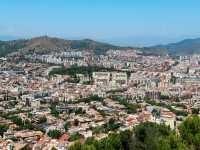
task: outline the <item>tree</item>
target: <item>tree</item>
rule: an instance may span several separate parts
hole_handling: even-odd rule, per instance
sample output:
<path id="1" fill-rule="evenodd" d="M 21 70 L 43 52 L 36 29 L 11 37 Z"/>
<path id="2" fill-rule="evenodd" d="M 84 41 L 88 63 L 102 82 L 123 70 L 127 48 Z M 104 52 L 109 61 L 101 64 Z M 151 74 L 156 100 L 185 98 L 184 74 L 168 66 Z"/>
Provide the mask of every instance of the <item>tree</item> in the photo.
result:
<path id="1" fill-rule="evenodd" d="M 167 100 L 171 98 L 167 95 L 160 95 L 160 99 L 163 100 Z"/>
<path id="2" fill-rule="evenodd" d="M 130 148 L 130 143 L 132 139 L 133 135 L 133 132 L 129 130 L 125 130 L 125 131 L 120 132 L 120 138 L 122 146 L 125 150 L 128 149 L 129 150 Z"/>
<path id="3" fill-rule="evenodd" d="M 52 147 L 51 150 L 58 150 L 54 147 Z"/>
<path id="4" fill-rule="evenodd" d="M 30 130 L 34 129 L 34 127 L 32 123 L 28 120 L 27 119 L 24 121 L 23 128 L 25 129 L 29 129 Z"/>
<path id="5" fill-rule="evenodd" d="M 66 132 L 68 131 L 70 124 L 69 122 L 65 122 L 64 124 L 64 128 Z"/>
<path id="6" fill-rule="evenodd" d="M 200 119 L 197 115 L 193 115 L 193 116 L 188 117 L 179 127 L 180 134 L 182 139 L 189 145 L 191 146 L 192 145 L 196 148 L 194 149 L 199 149 L 200 147 Z"/>
<path id="7" fill-rule="evenodd" d="M 112 118 L 110 119 L 109 120 L 107 124 L 105 124 L 105 126 L 106 130 L 110 131 L 111 130 L 115 130 L 119 128 L 120 126 L 120 124 L 115 122 L 116 121 Z"/>
<path id="8" fill-rule="evenodd" d="M 76 132 L 72 134 L 71 134 L 69 139 L 70 141 L 74 141 L 78 140 L 83 136 L 81 135 L 77 132 Z"/>
<path id="9" fill-rule="evenodd" d="M 81 149 L 82 150 L 96 150 L 95 146 L 93 145 L 83 145 Z"/>
<path id="10" fill-rule="evenodd" d="M 33 148 L 31 148 L 27 145 L 22 148 L 19 150 L 31 150 Z"/>
<path id="11" fill-rule="evenodd" d="M 98 141 L 93 138 L 88 138 L 85 143 L 86 144 L 81 145 L 79 142 L 70 147 L 69 150 L 184 150 L 188 149 L 195 150 L 199 150 L 200 137 L 199 130 L 200 126 L 199 125 L 200 119 L 195 118 L 195 120 L 192 116 L 192 121 L 190 120 L 188 124 L 188 119 L 180 126 L 187 126 L 185 127 L 180 127 L 184 129 L 184 130 L 179 129 L 180 131 L 181 136 L 167 126 L 160 124 L 146 122 L 134 127 L 134 131 L 124 131 L 119 133 L 109 134 L 108 137 Z M 183 138 L 182 134 L 190 135 L 185 138 Z M 187 138 L 192 138 L 192 143 L 189 141 L 191 140 Z"/>
<path id="12" fill-rule="evenodd" d="M 0 135 L 3 136 L 4 132 L 6 132 L 7 131 L 9 127 L 6 125 L 0 125 Z"/>
<path id="13" fill-rule="evenodd" d="M 100 126 L 96 126 L 98 127 L 94 127 L 92 130 L 93 134 L 98 134 L 104 131 L 104 128 Z"/>
<path id="14" fill-rule="evenodd" d="M 118 150 L 122 149 L 122 144 L 120 139 L 120 135 L 118 134 L 110 134 L 108 138 L 107 137 L 106 142 L 112 145 L 113 149 Z"/>
<path id="15" fill-rule="evenodd" d="M 47 120 L 46 116 L 42 116 L 41 118 L 40 116 L 38 123 L 40 124 L 48 122 L 47 121 Z"/>
<path id="16" fill-rule="evenodd" d="M 199 114 L 199 108 L 192 108 L 192 114 Z"/>
<path id="17" fill-rule="evenodd" d="M 159 150 L 185 150 L 186 148 L 185 144 L 183 143 L 180 137 L 181 136 L 179 136 L 175 134 L 171 133 L 169 136 L 165 137 L 165 136 L 160 138 L 158 142 L 158 146 L 157 147 L 161 149 Z"/>
<path id="18" fill-rule="evenodd" d="M 172 76 L 170 80 L 171 83 L 174 84 L 175 84 L 177 79 L 176 78 L 175 76 Z"/>
<path id="19" fill-rule="evenodd" d="M 19 126 L 23 126 L 23 122 L 21 118 L 19 116 L 13 115 L 14 116 L 9 116 L 9 119 L 15 123 L 15 124 Z"/>
<path id="20" fill-rule="evenodd" d="M 93 145 L 96 141 L 94 137 L 90 137 L 86 139 L 85 144 L 89 145 Z"/>
<path id="21" fill-rule="evenodd" d="M 56 130 L 51 130 L 47 133 L 49 137 L 54 138 L 52 139 L 57 139 L 61 137 L 62 136 L 62 132 L 60 130 L 54 129 Z"/>
<path id="22" fill-rule="evenodd" d="M 81 146 L 80 142 L 76 142 L 75 144 L 69 147 L 69 150 L 81 150 Z"/>
<path id="23" fill-rule="evenodd" d="M 78 114 L 84 114 L 85 112 L 81 107 L 77 109 L 76 108 L 75 112 L 76 116 Z"/>
<path id="24" fill-rule="evenodd" d="M 159 125 L 154 123 L 150 123 L 146 122 L 137 126 L 134 131 L 135 136 L 134 137 L 130 142 L 130 145 L 131 149 L 138 150 L 136 149 L 151 150 L 172 150 L 174 146 L 176 150 L 182 147 L 180 138 L 168 127 L 164 125 Z M 177 144 L 177 145 L 175 144 L 176 142 Z"/>
<path id="25" fill-rule="evenodd" d="M 56 108 L 56 105 L 51 105 L 50 107 L 50 111 L 53 116 L 58 117 L 59 115 L 59 113 Z"/>

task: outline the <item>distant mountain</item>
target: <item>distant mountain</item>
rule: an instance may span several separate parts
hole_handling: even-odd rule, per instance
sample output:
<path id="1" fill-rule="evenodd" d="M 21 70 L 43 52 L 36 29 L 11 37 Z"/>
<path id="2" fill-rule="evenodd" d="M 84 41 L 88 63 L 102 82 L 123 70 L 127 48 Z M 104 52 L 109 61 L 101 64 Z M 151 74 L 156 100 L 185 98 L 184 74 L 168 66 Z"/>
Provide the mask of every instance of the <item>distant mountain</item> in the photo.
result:
<path id="1" fill-rule="evenodd" d="M 56 51 L 56 52 L 63 51 L 70 49 L 82 50 L 87 51 L 93 54 L 104 54 L 107 50 L 112 49 L 135 49 L 140 50 L 142 51 L 144 55 L 164 55 L 168 54 L 173 55 L 183 55 L 200 54 L 200 38 L 194 39 L 187 39 L 177 43 L 175 43 L 164 45 L 160 45 L 149 47 L 139 48 L 114 46 L 114 45 L 109 44 L 88 39 L 80 40 L 67 40 L 58 38 L 54 38 L 46 36 L 41 36 L 43 37 L 38 37 L 30 39 L 17 40 L 7 41 L 0 41 L 0 57 L 5 56 L 11 53 L 15 52 L 22 55 L 25 54 L 35 53 L 42 54 L 48 54 L 48 53 Z"/>
<path id="2" fill-rule="evenodd" d="M 200 54 L 200 38 L 195 38 L 197 39 L 188 39 L 175 43 L 173 43 L 165 45 L 160 45 L 149 47 L 144 48 L 142 49 L 144 53 L 148 54 L 163 55 L 169 54 L 172 55 L 187 55 L 196 54 Z"/>
<path id="3" fill-rule="evenodd" d="M 90 51 L 92 53 L 98 54 L 102 54 L 106 52 L 107 50 L 112 49 L 126 49 L 126 47 L 122 47 L 116 46 L 110 44 L 99 42 L 94 41 L 89 39 L 79 40 L 66 40 L 58 38 L 54 38 L 46 36 L 41 36 L 43 37 L 38 37 L 30 39 L 19 40 L 7 41 L 0 41 L 0 56 L 5 56 L 10 53 L 17 52 L 22 53 L 20 54 L 30 53 L 34 53 L 45 54 L 54 51 L 62 51 L 66 50 L 70 48 L 73 49 Z"/>
<path id="4" fill-rule="evenodd" d="M 18 51 L 20 49 L 24 48 L 26 45 L 26 41 L 24 40 L 15 40 L 17 41 L 13 40 L 15 41 L 0 41 L 0 57 L 5 56 L 10 53 Z"/>

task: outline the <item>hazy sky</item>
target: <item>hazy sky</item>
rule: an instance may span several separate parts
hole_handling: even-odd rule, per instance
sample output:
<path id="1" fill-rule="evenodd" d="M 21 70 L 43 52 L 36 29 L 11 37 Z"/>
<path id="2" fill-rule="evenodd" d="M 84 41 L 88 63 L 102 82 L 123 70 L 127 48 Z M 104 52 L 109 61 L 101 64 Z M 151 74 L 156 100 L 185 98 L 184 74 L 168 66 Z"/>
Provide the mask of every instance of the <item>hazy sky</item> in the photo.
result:
<path id="1" fill-rule="evenodd" d="M 26 37 L 43 35 L 47 35 L 68 38 L 89 38 L 102 40 L 124 45 L 147 45 L 170 42 L 185 38 L 200 37 L 200 0 L 0 0 L 0 36 L 13 36 Z"/>

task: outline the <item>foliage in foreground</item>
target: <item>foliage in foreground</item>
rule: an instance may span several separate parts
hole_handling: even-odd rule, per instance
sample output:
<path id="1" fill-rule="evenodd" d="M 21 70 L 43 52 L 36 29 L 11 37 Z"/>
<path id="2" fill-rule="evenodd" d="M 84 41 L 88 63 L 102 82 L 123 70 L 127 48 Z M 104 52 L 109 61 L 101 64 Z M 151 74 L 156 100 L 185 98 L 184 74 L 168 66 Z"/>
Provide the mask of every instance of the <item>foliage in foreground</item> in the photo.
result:
<path id="1" fill-rule="evenodd" d="M 81 145 L 78 141 L 72 146 L 68 149 L 71 150 L 103 150 L 101 149 L 108 150 L 199 150 L 200 148 L 200 118 L 197 116 L 189 116 L 179 127 L 179 133 L 176 132 L 168 127 L 164 125 L 160 125 L 153 123 L 146 122 L 135 127 L 133 131 L 128 131 L 130 130 L 119 132 L 121 133 L 114 133 L 110 134 L 107 138 L 98 141 L 93 138 L 88 138 L 85 143 L 86 144 Z"/>

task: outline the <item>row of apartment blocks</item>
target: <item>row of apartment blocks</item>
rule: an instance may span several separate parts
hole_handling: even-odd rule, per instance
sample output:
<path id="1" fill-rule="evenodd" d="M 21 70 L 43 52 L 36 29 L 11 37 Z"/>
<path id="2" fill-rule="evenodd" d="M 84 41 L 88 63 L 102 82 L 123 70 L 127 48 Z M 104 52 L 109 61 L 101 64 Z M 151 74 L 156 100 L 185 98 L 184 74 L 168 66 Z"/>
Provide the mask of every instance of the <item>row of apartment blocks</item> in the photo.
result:
<path id="1" fill-rule="evenodd" d="M 93 72 L 93 79 L 95 84 L 98 85 L 109 85 L 107 84 L 112 83 L 120 85 L 127 85 L 128 80 L 127 73 L 123 72 Z"/>

